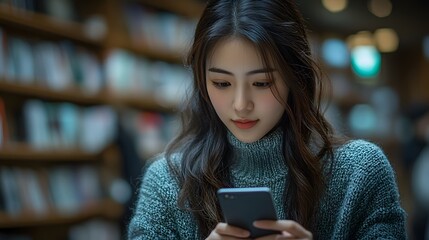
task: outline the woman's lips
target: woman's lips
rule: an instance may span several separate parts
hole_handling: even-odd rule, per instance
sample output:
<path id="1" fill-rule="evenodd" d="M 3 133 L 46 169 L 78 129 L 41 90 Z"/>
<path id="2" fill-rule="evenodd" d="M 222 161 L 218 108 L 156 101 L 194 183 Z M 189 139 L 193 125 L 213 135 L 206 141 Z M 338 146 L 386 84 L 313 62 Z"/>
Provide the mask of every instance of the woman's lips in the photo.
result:
<path id="1" fill-rule="evenodd" d="M 233 120 L 233 122 L 238 128 L 243 129 L 249 129 L 256 125 L 256 123 L 259 121 L 257 120 Z"/>

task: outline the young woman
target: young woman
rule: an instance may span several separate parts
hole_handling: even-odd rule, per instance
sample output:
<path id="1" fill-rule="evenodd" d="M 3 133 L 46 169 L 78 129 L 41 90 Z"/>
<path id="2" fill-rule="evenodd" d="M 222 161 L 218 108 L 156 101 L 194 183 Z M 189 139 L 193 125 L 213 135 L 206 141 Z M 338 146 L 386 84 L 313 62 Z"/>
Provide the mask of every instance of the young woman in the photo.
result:
<path id="1" fill-rule="evenodd" d="M 196 29 L 194 41 L 188 57 L 188 64 L 193 72 L 195 82 L 183 115 L 182 131 L 168 147 L 165 153 L 154 161 L 145 172 L 134 214 L 130 222 L 128 235 L 130 239 L 236 239 L 249 238 L 249 231 L 224 223 L 216 195 L 218 189 L 224 187 L 269 187 L 272 192 L 279 221 L 255 221 L 255 226 L 265 229 L 280 230 L 280 234 L 266 236 L 260 239 L 372 239 L 376 238 L 405 239 L 405 214 L 401 207 L 394 172 L 382 150 L 374 144 L 361 140 L 339 142 L 335 137 L 319 106 L 325 84 L 311 55 L 302 18 L 292 0 L 216 0 L 208 2 Z"/>

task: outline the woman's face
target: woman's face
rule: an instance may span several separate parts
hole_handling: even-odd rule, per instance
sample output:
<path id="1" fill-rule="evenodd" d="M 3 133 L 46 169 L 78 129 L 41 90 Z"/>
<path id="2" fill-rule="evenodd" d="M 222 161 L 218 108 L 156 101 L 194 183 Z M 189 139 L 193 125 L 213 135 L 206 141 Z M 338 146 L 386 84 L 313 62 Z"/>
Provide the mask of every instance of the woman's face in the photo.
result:
<path id="1" fill-rule="evenodd" d="M 269 132 L 278 123 L 284 112 L 285 108 L 274 95 L 271 87 L 275 84 L 277 90 L 282 99 L 287 99 L 288 90 L 277 69 L 267 69 L 259 55 L 257 49 L 248 41 L 238 38 L 230 38 L 221 41 L 216 45 L 212 53 L 211 57 L 207 59 L 206 70 L 207 91 L 212 104 L 217 114 L 221 120 L 238 140 L 249 143 L 259 140 Z M 274 79 L 269 78 L 270 71 Z"/>

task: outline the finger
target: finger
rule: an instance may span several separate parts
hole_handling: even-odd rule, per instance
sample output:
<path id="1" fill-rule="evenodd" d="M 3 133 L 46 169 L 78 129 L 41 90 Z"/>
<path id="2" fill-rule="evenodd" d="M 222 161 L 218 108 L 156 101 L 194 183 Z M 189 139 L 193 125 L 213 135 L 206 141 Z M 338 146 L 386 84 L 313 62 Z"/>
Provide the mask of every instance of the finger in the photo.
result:
<path id="1" fill-rule="evenodd" d="M 268 229 L 281 231 L 285 231 L 291 234 L 295 237 L 302 238 L 312 238 L 312 233 L 307 230 L 299 224 L 297 222 L 290 220 L 280 220 L 276 221 L 268 220 L 260 220 L 254 222 L 254 226 L 263 229 Z"/>
<path id="2" fill-rule="evenodd" d="M 215 230 L 218 234 L 223 235 L 241 238 L 246 238 L 250 236 L 250 232 L 244 229 L 230 225 L 226 223 L 218 223 L 215 229 Z"/>
<path id="3" fill-rule="evenodd" d="M 269 235 L 254 239 L 257 240 L 280 240 L 289 239 L 287 240 L 293 239 L 297 239 L 294 236 L 284 231 L 283 230 L 281 234 L 277 234 Z"/>

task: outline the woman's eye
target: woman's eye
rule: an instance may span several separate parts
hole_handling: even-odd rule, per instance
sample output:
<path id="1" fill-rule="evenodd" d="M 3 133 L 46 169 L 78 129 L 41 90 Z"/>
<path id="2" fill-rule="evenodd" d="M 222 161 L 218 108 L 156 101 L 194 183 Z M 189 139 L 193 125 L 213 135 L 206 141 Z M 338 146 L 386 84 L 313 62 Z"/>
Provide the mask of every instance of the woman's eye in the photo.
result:
<path id="1" fill-rule="evenodd" d="M 264 88 L 271 87 L 272 83 L 273 82 L 256 82 L 252 84 L 255 85 L 253 86 Z"/>
<path id="2" fill-rule="evenodd" d="M 213 85 L 218 88 L 225 88 L 231 85 L 229 82 L 217 82 L 213 81 Z"/>

